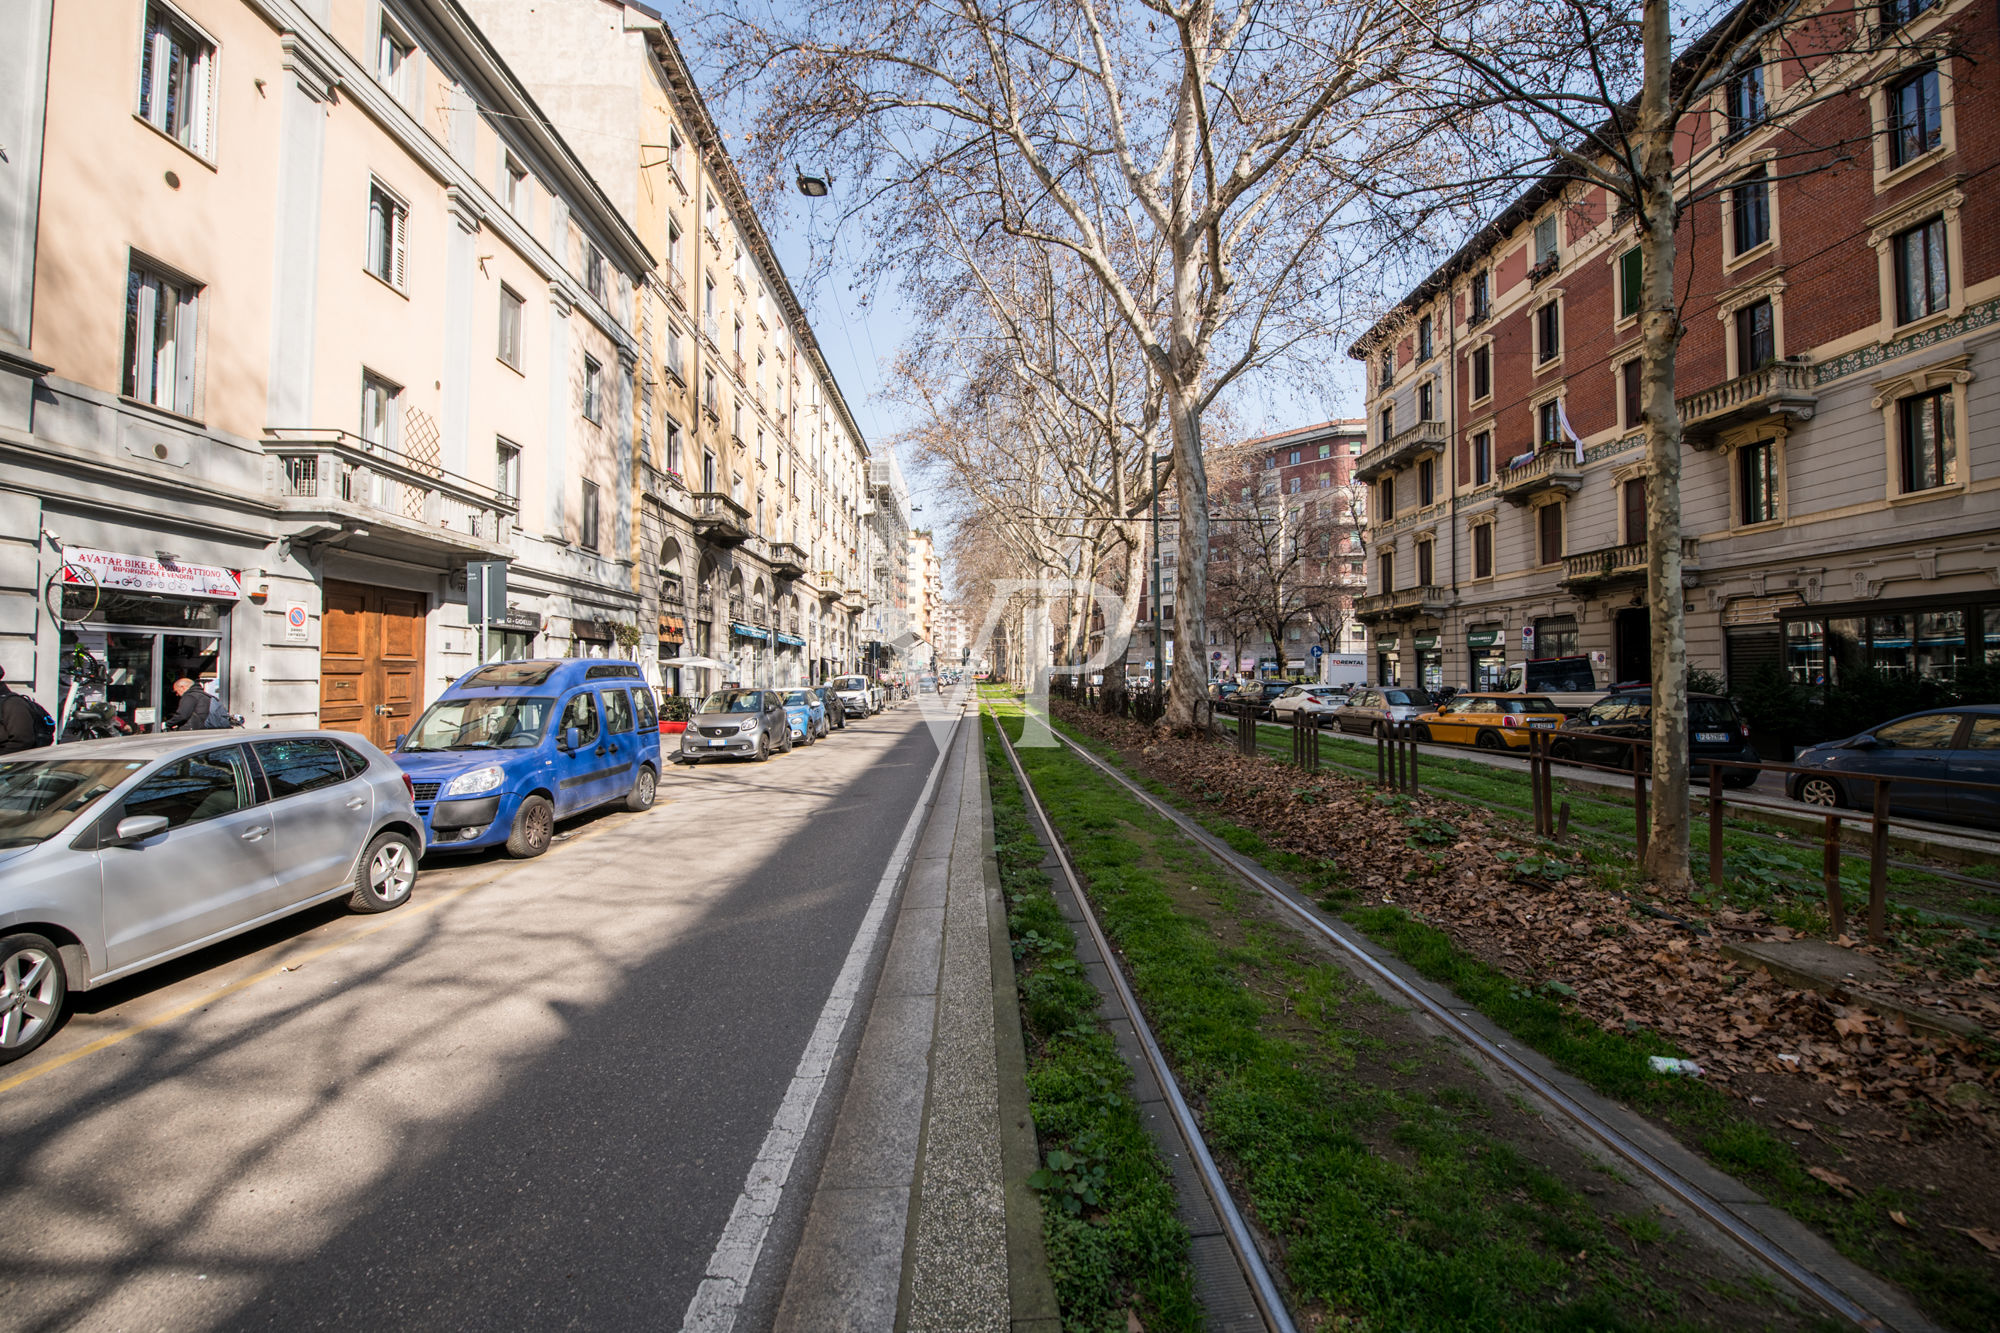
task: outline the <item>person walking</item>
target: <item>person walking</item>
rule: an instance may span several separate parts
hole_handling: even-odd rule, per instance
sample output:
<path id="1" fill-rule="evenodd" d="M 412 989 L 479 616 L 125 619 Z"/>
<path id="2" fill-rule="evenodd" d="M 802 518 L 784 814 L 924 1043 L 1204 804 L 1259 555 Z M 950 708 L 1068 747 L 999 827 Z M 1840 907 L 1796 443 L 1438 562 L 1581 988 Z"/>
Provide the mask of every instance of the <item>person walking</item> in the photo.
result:
<path id="1" fill-rule="evenodd" d="M 173 682 L 172 689 L 179 698 L 178 704 L 171 718 L 166 723 L 166 730 L 198 729 L 205 725 L 212 699 L 190 679 L 182 677 Z"/>
<path id="2" fill-rule="evenodd" d="M 35 700 L 14 690 L 6 684 L 4 668 L 0 668 L 0 756 L 53 744 L 54 721 Z"/>

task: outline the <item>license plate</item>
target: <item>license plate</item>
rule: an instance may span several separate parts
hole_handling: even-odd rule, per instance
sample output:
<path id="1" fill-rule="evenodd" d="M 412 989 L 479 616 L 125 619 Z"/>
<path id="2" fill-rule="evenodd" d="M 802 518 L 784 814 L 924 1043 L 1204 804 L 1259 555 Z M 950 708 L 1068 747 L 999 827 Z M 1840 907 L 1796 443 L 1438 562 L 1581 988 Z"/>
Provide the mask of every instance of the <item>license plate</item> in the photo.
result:
<path id="1" fill-rule="evenodd" d="M 706 744 L 711 747 L 724 747 L 730 742 L 725 738 L 710 738 L 706 740 Z"/>
<path id="2" fill-rule="evenodd" d="M 1530 725 L 1531 729 L 1543 730 L 1556 729 L 1557 723 L 1551 720 L 1544 721 L 1531 721 Z"/>
<path id="3" fill-rule="evenodd" d="M 1711 732 L 1709 733 L 1696 733 L 1695 740 L 1699 743 L 1718 744 L 1727 743 L 1731 737 L 1725 732 Z"/>

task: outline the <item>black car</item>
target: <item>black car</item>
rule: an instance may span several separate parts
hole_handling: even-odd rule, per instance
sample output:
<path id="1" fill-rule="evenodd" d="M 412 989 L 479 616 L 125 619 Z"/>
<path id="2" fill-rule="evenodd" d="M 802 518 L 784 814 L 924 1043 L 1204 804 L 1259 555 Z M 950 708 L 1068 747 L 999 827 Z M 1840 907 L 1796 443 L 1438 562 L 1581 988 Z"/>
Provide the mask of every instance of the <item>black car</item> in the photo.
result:
<path id="1" fill-rule="evenodd" d="M 1566 719 L 1551 741 L 1551 757 L 1629 770 L 1639 747 L 1622 742 L 1652 739 L 1652 697 L 1650 687 L 1617 688 L 1581 713 Z M 1690 777 L 1695 782 L 1706 783 L 1709 763 L 1724 760 L 1761 762 L 1749 739 L 1749 730 L 1728 697 L 1711 694 L 1688 695 Z M 1722 771 L 1724 786 L 1747 787 L 1757 780 L 1756 770 L 1730 768 Z"/>
<path id="2" fill-rule="evenodd" d="M 1270 704 L 1291 688 L 1292 681 L 1258 681 L 1244 684 L 1231 695 L 1224 706 L 1234 712 L 1260 718 L 1271 716 Z"/>
<path id="3" fill-rule="evenodd" d="M 1875 785 L 1868 777 L 1944 779 L 1951 782 L 1989 784 L 1986 788 L 1945 786 L 1932 782 L 1890 782 L 1888 790 L 1889 814 L 1991 828 L 2000 824 L 2000 734 L 2000 705 L 1984 704 L 1935 709 L 1900 717 L 1848 738 L 1813 745 L 1800 752 L 1794 762 L 1809 771 L 1791 776 L 1787 787 L 1792 798 L 1817 806 L 1872 809 Z"/>
<path id="4" fill-rule="evenodd" d="M 846 709 L 839 696 L 830 685 L 823 684 L 810 689 L 824 704 L 830 729 L 844 729 L 846 722 Z"/>

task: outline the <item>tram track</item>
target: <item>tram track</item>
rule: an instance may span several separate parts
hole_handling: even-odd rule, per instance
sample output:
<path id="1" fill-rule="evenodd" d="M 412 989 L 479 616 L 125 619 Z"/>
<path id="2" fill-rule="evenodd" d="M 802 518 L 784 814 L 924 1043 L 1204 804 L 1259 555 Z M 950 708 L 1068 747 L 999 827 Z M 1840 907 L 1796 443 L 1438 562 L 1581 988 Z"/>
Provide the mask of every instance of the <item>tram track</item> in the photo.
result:
<path id="1" fill-rule="evenodd" d="M 1906 1318 L 1885 1318 L 1865 1280 L 1838 1282 L 1826 1278 L 1814 1260 L 1672 1166 L 1625 1130 L 1563 1089 L 1555 1081 L 1368 950 L 1355 936 L 1325 920 L 1291 885 L 1235 851 L 1182 812 L 1164 802 L 1086 748 L 1055 731 L 1057 742 L 1167 821 L 1226 870 L 1264 896 L 1307 931 L 1332 945 L 1351 965 L 1515 1081 L 1548 1112 L 1603 1147 L 1735 1247 L 1754 1265 L 1774 1276 L 1834 1318 L 1858 1328 L 1877 1329 L 1918 1326 Z M 1274 1283 L 1201 1137 L 1200 1132 L 1120 970 L 1109 967 L 1120 1002 L 1130 1014 L 1148 1062 L 1168 1093 L 1177 1123 L 1220 1215 L 1229 1223 L 1231 1244 L 1264 1309 L 1267 1291 L 1277 1314 L 1284 1314 Z M 1003 726 L 998 728 L 1007 757 L 1035 819 L 1041 825 L 1084 914 L 1086 925 L 1108 964 L 1115 956 L 1089 908 L 1088 899 Z M 1292 1327 L 1268 1321 L 1268 1329 Z"/>

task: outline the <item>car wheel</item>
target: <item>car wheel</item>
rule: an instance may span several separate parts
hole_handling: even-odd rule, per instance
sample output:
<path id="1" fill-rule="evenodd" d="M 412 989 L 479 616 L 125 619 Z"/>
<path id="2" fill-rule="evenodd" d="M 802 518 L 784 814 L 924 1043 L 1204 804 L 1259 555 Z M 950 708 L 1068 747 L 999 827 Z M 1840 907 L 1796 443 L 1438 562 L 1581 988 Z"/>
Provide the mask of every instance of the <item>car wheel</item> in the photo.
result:
<path id="1" fill-rule="evenodd" d="M 506 843 L 506 850 L 510 856 L 521 859 L 538 856 L 547 850 L 552 840 L 554 820 L 553 806 L 545 796 L 531 795 L 524 800 L 517 814 Z"/>
<path id="2" fill-rule="evenodd" d="M 1482 729 L 1476 736 L 1475 744 L 1477 748 L 1487 750 L 1498 750 L 1504 748 L 1504 743 L 1498 733 L 1490 729 Z"/>
<path id="3" fill-rule="evenodd" d="M 1835 778 L 1813 775 L 1799 779 L 1794 796 L 1803 803 L 1828 808 L 1844 808 L 1848 803 L 1844 791 Z"/>
<path id="4" fill-rule="evenodd" d="M 1725 788 L 1742 789 L 1754 786 L 1758 778 L 1758 773 L 1753 770 L 1725 770 L 1722 775 L 1722 784 Z"/>
<path id="5" fill-rule="evenodd" d="M 626 806 L 629 811 L 639 812 L 649 809 L 656 799 L 658 778 L 656 772 L 649 766 L 642 766 L 628 795 Z"/>
<path id="6" fill-rule="evenodd" d="M 1413 739 L 1420 743 L 1430 743 L 1432 739 L 1431 730 L 1425 725 L 1419 724 L 1413 727 Z"/>
<path id="7" fill-rule="evenodd" d="M 1574 756 L 1574 747 L 1568 742 L 1556 742 L 1549 748 L 1549 757 L 1554 760 L 1565 761 L 1571 760 Z"/>
<path id="8" fill-rule="evenodd" d="M 356 871 L 353 891 L 348 901 L 350 909 L 359 913 L 375 913 L 387 911 L 402 905 L 411 896 L 417 876 L 417 851 L 414 843 L 406 834 L 386 830 L 371 842 L 361 858 Z"/>
<path id="9" fill-rule="evenodd" d="M 755 756 L 757 762 L 765 762 L 770 758 L 771 750 L 768 732 L 759 737 L 758 747 Z"/>
<path id="10" fill-rule="evenodd" d="M 56 945 L 40 935 L 21 933 L 0 938 L 0 1064 L 28 1055 L 49 1037 L 61 1019 L 67 996 L 66 978 Z"/>

